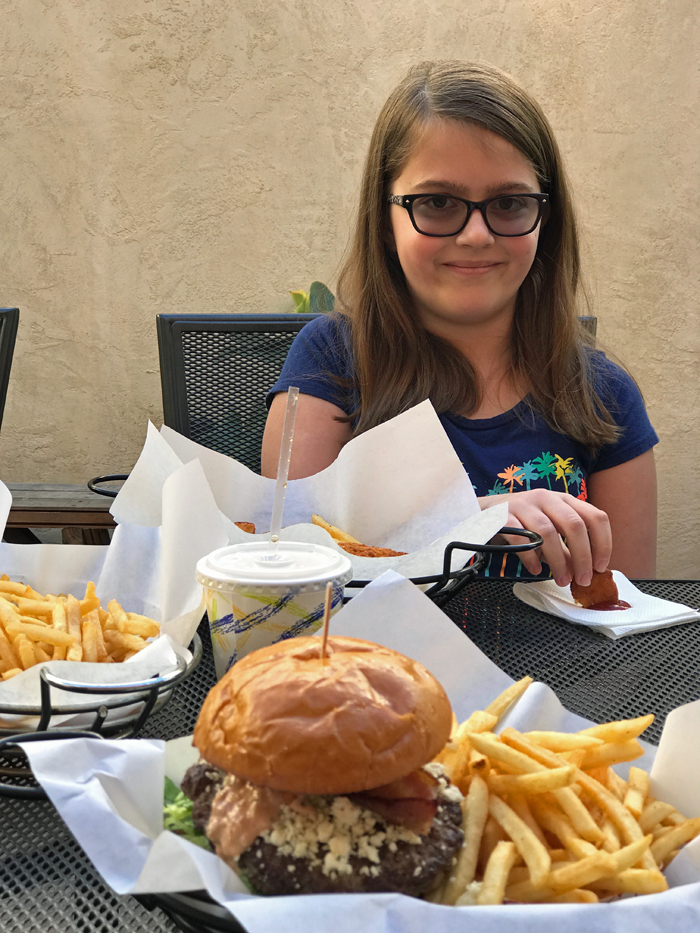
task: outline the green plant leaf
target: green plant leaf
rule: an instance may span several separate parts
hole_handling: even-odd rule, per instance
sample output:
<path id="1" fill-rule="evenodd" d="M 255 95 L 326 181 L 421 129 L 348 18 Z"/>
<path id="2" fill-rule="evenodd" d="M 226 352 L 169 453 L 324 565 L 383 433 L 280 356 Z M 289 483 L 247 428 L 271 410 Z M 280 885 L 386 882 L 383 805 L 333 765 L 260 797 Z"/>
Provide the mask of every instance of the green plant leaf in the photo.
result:
<path id="1" fill-rule="evenodd" d="M 308 293 L 302 290 L 298 290 L 289 292 L 294 301 L 295 305 L 294 311 L 297 313 L 308 313 L 310 305 L 310 298 Z"/>
<path id="2" fill-rule="evenodd" d="M 335 298 L 333 294 L 326 285 L 318 281 L 314 281 L 310 287 L 310 310 L 314 313 L 328 313 L 333 310 Z"/>

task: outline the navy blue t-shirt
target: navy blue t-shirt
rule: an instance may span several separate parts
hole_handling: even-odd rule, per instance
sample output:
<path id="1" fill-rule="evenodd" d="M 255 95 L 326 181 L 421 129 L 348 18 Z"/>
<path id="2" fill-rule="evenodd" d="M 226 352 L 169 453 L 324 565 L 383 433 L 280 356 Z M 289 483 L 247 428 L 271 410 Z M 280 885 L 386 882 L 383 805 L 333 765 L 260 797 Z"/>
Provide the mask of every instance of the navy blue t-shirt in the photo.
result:
<path id="1" fill-rule="evenodd" d="M 478 497 L 541 488 L 570 493 L 583 501 L 587 499 L 587 479 L 591 473 L 608 469 L 635 458 L 653 447 L 659 439 L 649 420 L 640 393 L 631 377 L 599 352 L 595 352 L 596 388 L 615 421 L 624 430 L 618 441 L 603 447 L 593 455 L 580 443 L 556 431 L 523 400 L 511 410 L 489 419 L 470 419 L 448 412 L 438 416 L 456 452 L 468 473 Z M 296 385 L 302 393 L 321 398 L 336 405 L 349 415 L 358 408 L 348 326 L 339 315 L 328 315 L 314 320 L 304 326 L 292 345 L 279 378 L 268 394 L 268 407 L 275 394 Z M 485 576 L 531 576 L 513 556 L 507 561 L 494 554 L 483 572 Z"/>

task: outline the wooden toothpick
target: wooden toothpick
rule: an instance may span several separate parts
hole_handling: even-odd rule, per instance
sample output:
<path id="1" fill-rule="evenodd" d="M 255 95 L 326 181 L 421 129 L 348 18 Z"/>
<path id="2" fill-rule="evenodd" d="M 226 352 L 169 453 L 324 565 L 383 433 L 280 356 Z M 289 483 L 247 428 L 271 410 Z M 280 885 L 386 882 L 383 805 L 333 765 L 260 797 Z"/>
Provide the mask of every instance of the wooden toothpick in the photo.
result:
<path id="1" fill-rule="evenodd" d="M 333 584 L 329 581 L 326 586 L 325 601 L 323 619 L 323 630 L 321 654 L 321 659 L 325 664 L 326 658 L 326 651 L 329 627 L 329 622 L 331 609 L 333 590 Z"/>

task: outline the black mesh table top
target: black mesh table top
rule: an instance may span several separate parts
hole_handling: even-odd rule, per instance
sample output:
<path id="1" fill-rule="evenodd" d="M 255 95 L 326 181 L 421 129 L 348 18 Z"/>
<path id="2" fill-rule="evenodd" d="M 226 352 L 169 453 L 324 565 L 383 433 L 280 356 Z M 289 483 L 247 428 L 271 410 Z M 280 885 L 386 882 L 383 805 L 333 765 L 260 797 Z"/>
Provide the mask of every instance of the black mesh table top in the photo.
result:
<path id="1" fill-rule="evenodd" d="M 664 629 L 627 636 L 615 641 L 599 633 L 533 609 L 512 595 L 512 582 L 477 580 L 443 609 L 489 658 L 514 679 L 529 675 L 551 687 L 566 708 L 595 722 L 636 717 L 653 711 L 657 719 L 643 736 L 648 741 L 657 744 L 667 712 L 700 697 L 700 625 L 691 622 Z M 700 610 L 700 581 L 636 581 L 641 591 L 666 599 L 674 600 Z"/>
<path id="2" fill-rule="evenodd" d="M 530 608 L 513 597 L 511 582 L 476 580 L 444 608 L 448 615 L 491 659 L 515 679 L 528 674 L 552 687 L 567 708 L 595 721 L 635 716 L 652 710 L 658 719 L 644 737 L 656 742 L 668 710 L 700 697 L 700 628 L 695 622 L 615 641 Z M 157 907 L 149 910 L 133 897 L 117 896 L 104 884 L 49 802 L 0 798 L 0 932 L 7 933 L 64 933 L 78 929 L 84 933 L 174 931 L 181 929 Z M 141 735 L 168 739 L 191 733 L 204 697 L 215 681 L 209 639 L 204 623 L 200 631 L 205 650 L 201 666 L 188 681 L 176 688 L 172 701 L 148 721 Z M 644 581 L 638 584 L 643 591 L 700 609 L 700 581 Z"/>

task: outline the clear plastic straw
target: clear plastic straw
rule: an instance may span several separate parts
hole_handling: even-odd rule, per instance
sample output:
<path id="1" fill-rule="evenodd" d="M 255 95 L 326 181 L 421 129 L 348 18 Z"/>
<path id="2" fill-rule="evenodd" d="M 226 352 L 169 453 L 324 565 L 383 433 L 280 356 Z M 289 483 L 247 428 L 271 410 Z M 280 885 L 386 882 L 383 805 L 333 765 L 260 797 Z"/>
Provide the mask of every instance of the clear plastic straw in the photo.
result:
<path id="1" fill-rule="evenodd" d="M 291 454 L 291 450 L 299 392 L 298 387 L 290 387 L 288 391 L 285 417 L 279 459 L 274 500 L 271 520 L 270 539 L 276 550 L 281 530 Z"/>

